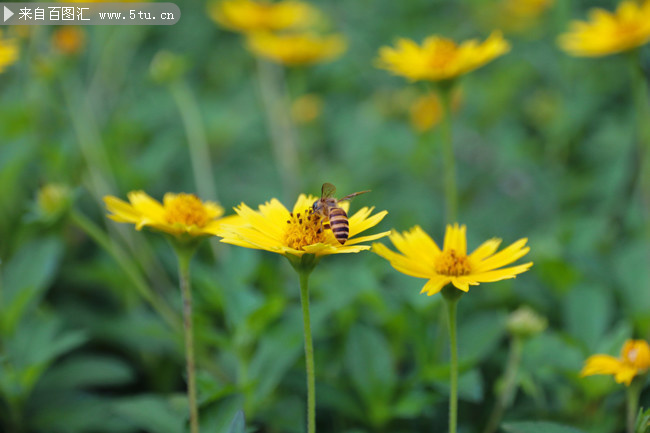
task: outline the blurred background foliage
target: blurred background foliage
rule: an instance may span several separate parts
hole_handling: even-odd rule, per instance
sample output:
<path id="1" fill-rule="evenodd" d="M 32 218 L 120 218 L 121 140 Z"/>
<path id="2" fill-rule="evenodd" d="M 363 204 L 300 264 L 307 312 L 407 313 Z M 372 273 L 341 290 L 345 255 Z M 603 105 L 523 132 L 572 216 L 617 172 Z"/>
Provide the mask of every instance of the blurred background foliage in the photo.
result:
<path id="1" fill-rule="evenodd" d="M 511 53 L 464 77 L 454 124 L 461 201 L 460 222 L 467 224 L 470 249 L 494 235 L 509 242 L 528 236 L 534 268 L 519 278 L 473 289 L 459 307 L 461 374 L 459 431 L 481 432 L 493 408 L 513 339 L 506 326 L 510 312 L 525 304 L 549 320 L 545 331 L 524 339 L 514 393 L 505 412 L 506 431 L 518 431 L 517 422 L 542 420 L 567 424 L 595 433 L 623 431 L 623 391 L 610 377 L 578 378 L 584 358 L 593 353 L 617 353 L 626 337 L 650 338 L 650 295 L 647 211 L 637 186 L 639 172 L 629 63 L 623 54 L 594 60 L 569 58 L 554 43 L 571 18 L 584 18 L 588 7 L 616 8 L 613 1 L 559 1 L 533 16 L 513 18 L 505 0 L 320 2 L 313 1 L 329 18 L 329 27 L 348 38 L 348 52 L 332 63 L 286 70 L 299 145 L 299 172 L 294 180 L 300 192 L 318 194 L 322 182 L 334 182 L 341 194 L 372 188 L 372 193 L 354 199 L 352 209 L 367 205 L 390 211 L 378 230 L 406 229 L 417 223 L 439 240 L 445 229 L 438 130 L 410 126 L 409 107 L 428 90 L 373 67 L 378 48 L 402 36 L 419 40 L 435 32 L 459 40 L 484 36 L 501 27 L 512 45 Z M 160 237 L 107 221 L 101 196 L 143 189 L 159 200 L 166 191 L 208 193 L 229 209 L 243 201 L 253 207 L 273 197 L 292 203 L 272 154 L 256 73 L 258 66 L 239 35 L 219 29 L 208 17 L 205 3 L 178 0 L 183 15 L 177 26 L 85 27 L 65 31 L 56 27 L 11 27 L 3 30 L 20 41 L 20 60 L 0 77 L 0 282 L 0 430 L 12 432 L 181 432 L 186 424 L 182 338 L 173 322 L 181 316 L 173 252 Z M 446 429 L 449 358 L 441 299 L 417 294 L 425 282 L 399 274 L 373 253 L 328 257 L 313 275 L 311 287 L 316 359 L 318 431 L 343 433 L 441 431 Z M 285 259 L 275 255 L 224 245 L 215 240 L 205 243 L 193 266 L 202 431 L 210 432 L 241 431 L 241 409 L 251 432 L 304 432 L 305 383 L 298 283 Z M 173 311 L 167 322 L 151 307 L 134 281 L 139 279 Z M 197 170 L 188 143 L 204 140 L 209 152 L 209 171 Z M 647 47 L 640 51 L 647 69 L 650 57 Z M 641 405 L 648 406 L 650 395 L 642 394 Z M 56 185 L 38 196 L 39 188 Z"/>

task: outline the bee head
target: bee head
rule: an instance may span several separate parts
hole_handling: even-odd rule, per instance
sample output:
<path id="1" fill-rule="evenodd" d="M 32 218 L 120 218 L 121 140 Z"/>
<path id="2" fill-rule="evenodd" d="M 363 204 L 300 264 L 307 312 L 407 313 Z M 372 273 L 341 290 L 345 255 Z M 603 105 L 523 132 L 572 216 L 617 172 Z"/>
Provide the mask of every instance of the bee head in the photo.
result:
<path id="1" fill-rule="evenodd" d="M 317 200 L 313 203 L 312 208 L 313 212 L 316 213 L 320 212 L 320 211 L 322 208 L 321 200 Z"/>

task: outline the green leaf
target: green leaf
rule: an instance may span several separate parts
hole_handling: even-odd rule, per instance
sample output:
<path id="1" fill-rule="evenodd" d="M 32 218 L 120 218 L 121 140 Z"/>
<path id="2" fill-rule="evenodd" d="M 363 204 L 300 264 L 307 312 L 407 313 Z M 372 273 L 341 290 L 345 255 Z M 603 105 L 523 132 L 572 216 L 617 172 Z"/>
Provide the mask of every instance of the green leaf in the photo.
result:
<path id="1" fill-rule="evenodd" d="M 235 415 L 231 423 L 229 428 L 228 433 L 246 433 L 246 428 L 244 415 L 243 411 L 239 410 Z"/>
<path id="2" fill-rule="evenodd" d="M 372 328 L 362 325 L 356 325 L 351 328 L 346 345 L 345 358 L 345 364 L 352 382 L 365 401 L 370 404 L 388 402 L 394 389 L 396 379 L 391 352 L 387 342 L 382 334 Z"/>
<path id="3" fill-rule="evenodd" d="M 564 304 L 564 317 L 568 332 L 587 347 L 588 352 L 593 353 L 596 349 L 603 336 L 609 327 L 612 316 L 613 299 L 607 290 L 597 285 L 590 284 L 576 287 L 567 294 Z"/>
<path id="4" fill-rule="evenodd" d="M 464 320 L 459 320 L 458 341 L 459 362 L 464 363 L 475 363 L 482 360 L 491 353 L 503 336 L 505 332 L 505 325 L 507 318 L 507 314 L 502 311 L 494 311 L 475 315 Z"/>
<path id="5" fill-rule="evenodd" d="M 186 412 L 180 412 L 168 401 L 159 397 L 145 395 L 136 397 L 126 398 L 112 404 L 111 407 L 112 411 L 119 417 L 129 421 L 135 425 L 141 430 L 159 433 L 177 433 L 184 430 L 187 417 Z"/>
<path id="6" fill-rule="evenodd" d="M 3 301 L 0 305 L 0 331 L 5 335 L 9 335 L 13 332 L 23 316 L 30 306 L 37 304 L 54 276 L 62 254 L 62 246 L 59 240 L 51 237 L 34 240 L 24 244 L 3 267 L 0 284 L 3 291 Z"/>
<path id="7" fill-rule="evenodd" d="M 547 422 L 534 422 L 525 421 L 521 422 L 514 422 L 502 424 L 502 428 L 508 433 L 583 433 L 582 431 L 573 427 Z"/>
<path id="8" fill-rule="evenodd" d="M 100 386 L 118 386 L 127 384 L 133 380 L 134 376 L 133 372 L 128 364 L 118 359 L 93 355 L 83 355 L 67 359 L 55 365 L 46 372 L 38 385 L 38 389 L 53 389 L 76 388 Z"/>

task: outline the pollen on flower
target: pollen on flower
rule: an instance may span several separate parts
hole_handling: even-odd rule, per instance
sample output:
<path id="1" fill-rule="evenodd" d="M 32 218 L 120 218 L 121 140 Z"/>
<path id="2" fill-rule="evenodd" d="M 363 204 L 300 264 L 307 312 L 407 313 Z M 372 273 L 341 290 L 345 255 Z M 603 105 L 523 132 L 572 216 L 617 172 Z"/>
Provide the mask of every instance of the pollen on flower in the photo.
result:
<path id="1" fill-rule="evenodd" d="M 285 245 L 296 250 L 300 250 L 305 246 L 320 243 L 324 243 L 326 239 L 320 223 L 320 216 L 313 213 L 313 209 L 309 208 L 303 212 L 299 212 L 295 214 L 291 213 L 290 218 L 287 222 L 287 228 L 284 237 L 284 241 Z"/>
<path id="2" fill-rule="evenodd" d="M 451 249 L 452 250 L 443 251 L 437 259 L 435 265 L 435 271 L 439 274 L 450 276 L 461 276 L 471 274 L 471 268 L 467 256 L 463 255 L 458 255 L 455 250 Z"/>
<path id="3" fill-rule="evenodd" d="M 181 193 L 165 203 L 165 221 L 170 224 L 182 224 L 186 226 L 196 226 L 200 228 L 205 226 L 209 222 L 210 217 L 202 202 L 196 195 Z"/>
<path id="4" fill-rule="evenodd" d="M 437 69 L 440 68 L 444 68 L 455 60 L 458 54 L 457 46 L 454 41 L 447 39 L 442 39 L 437 41 L 434 50 L 434 54 L 430 56 L 429 62 L 432 67 Z"/>

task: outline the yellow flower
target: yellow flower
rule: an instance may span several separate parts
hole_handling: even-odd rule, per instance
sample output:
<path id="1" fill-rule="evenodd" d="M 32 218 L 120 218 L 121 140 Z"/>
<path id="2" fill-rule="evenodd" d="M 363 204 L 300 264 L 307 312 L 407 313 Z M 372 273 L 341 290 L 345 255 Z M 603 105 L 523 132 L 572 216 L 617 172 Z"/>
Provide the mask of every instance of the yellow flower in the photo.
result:
<path id="1" fill-rule="evenodd" d="M 211 4 L 209 8 L 209 13 L 212 19 L 227 29 L 243 33 L 265 31 L 275 31 L 300 28 L 304 28 L 316 20 L 318 12 L 308 4 L 300 1 L 288 0 L 271 3 L 267 1 L 237 0 L 226 0 Z"/>
<path id="2" fill-rule="evenodd" d="M 470 285 L 512 278 L 526 271 L 532 266 L 532 262 L 506 268 L 502 268 L 527 254 L 530 248 L 526 246 L 527 239 L 520 239 L 496 254 L 502 239 L 493 238 L 485 242 L 468 256 L 466 242 L 466 226 L 447 225 L 442 251 L 436 244 L 418 225 L 402 235 L 394 231 L 390 236 L 392 243 L 402 254 L 397 253 L 378 243 L 373 244 L 373 251 L 390 262 L 395 269 L 407 275 L 429 279 L 421 292 L 430 296 L 437 293 L 449 283 L 467 293 Z"/>
<path id="3" fill-rule="evenodd" d="M 346 253 L 355 253 L 370 249 L 370 246 L 359 244 L 386 236 L 390 233 L 386 232 L 366 236 L 354 237 L 376 225 L 386 216 L 387 210 L 371 215 L 374 208 L 364 207 L 349 218 L 349 238 L 342 246 L 329 228 L 321 229 L 321 219 L 312 212 L 312 206 L 317 197 L 301 194 L 290 212 L 276 198 L 259 206 L 259 210 L 255 211 L 243 203 L 235 209 L 240 218 L 236 225 L 224 224 L 218 235 L 222 237 L 222 242 L 249 248 L 265 250 L 287 256 L 301 257 L 305 254 L 311 254 L 317 257 L 333 254 Z M 344 202 L 339 205 L 346 211 L 350 203 Z"/>
<path id="4" fill-rule="evenodd" d="M 627 340 L 623 346 L 619 359 L 609 355 L 599 354 L 590 356 L 586 361 L 584 366 L 580 374 L 583 377 L 593 375 L 614 375 L 616 383 L 625 383 L 628 387 L 636 375 L 644 374 L 650 367 L 650 347 L 646 341 L 642 340 Z"/>
<path id="5" fill-rule="evenodd" d="M 624 51 L 646 44 L 650 39 L 650 0 L 646 0 L 643 4 L 632 1 L 622 1 L 614 14 L 602 9 L 594 9 L 590 11 L 590 22 L 572 21 L 569 32 L 559 36 L 558 43 L 562 49 L 573 56 L 596 57 L 604 56 Z"/>
<path id="6" fill-rule="evenodd" d="M 323 107 L 323 101 L 321 97 L 315 94 L 305 94 L 293 101 L 291 108 L 291 114 L 294 121 L 299 124 L 305 124 L 313 122 L 321 115 Z"/>
<path id="7" fill-rule="evenodd" d="M 425 39 L 421 47 L 410 39 L 401 38 L 397 43 L 397 47 L 382 47 L 379 52 L 378 67 L 388 70 L 394 74 L 408 78 L 412 81 L 425 80 L 434 81 L 451 79 L 478 68 L 492 60 L 508 52 L 510 47 L 507 41 L 503 39 L 501 32 L 495 31 L 482 44 L 475 40 L 466 41 L 458 46 L 454 41 L 438 36 L 431 36 Z"/>
<path id="8" fill-rule="evenodd" d="M 444 116 L 442 104 L 439 97 L 436 93 L 431 93 L 420 97 L 414 102 L 409 111 L 410 115 L 410 122 L 413 128 L 418 132 L 422 133 L 438 125 Z"/>
<path id="9" fill-rule="evenodd" d="M 8 38 L 6 39 L 2 38 L 2 31 L 0 31 L 0 73 L 4 72 L 7 66 L 9 66 L 16 62 L 18 58 L 18 47 L 16 43 L 13 39 Z"/>
<path id="10" fill-rule="evenodd" d="M 323 36 L 311 33 L 274 34 L 270 33 L 256 33 L 248 36 L 247 45 L 248 49 L 255 54 L 281 64 L 292 66 L 313 64 L 333 60 L 342 54 L 346 48 L 345 39 L 340 35 Z"/>
<path id="11" fill-rule="evenodd" d="M 230 217 L 220 219 L 224 212 L 223 208 L 217 204 L 209 201 L 203 202 L 193 194 L 179 193 L 180 194 L 169 193 L 165 194 L 162 204 L 152 198 L 143 191 L 133 191 L 128 194 L 129 203 L 112 196 L 103 197 L 109 213 L 109 217 L 115 221 L 135 224 L 136 230 L 140 230 L 144 227 L 149 227 L 155 230 L 171 234 L 180 237 L 196 237 L 216 234 L 222 222 L 230 220 Z"/>
<path id="12" fill-rule="evenodd" d="M 524 20 L 534 19 L 551 6 L 554 2 L 554 0 L 503 0 L 501 4 L 502 10 L 505 15 L 506 16 L 512 19 L 516 18 Z"/>
<path id="13" fill-rule="evenodd" d="M 85 34 L 83 30 L 77 27 L 71 26 L 64 26 L 56 29 L 52 36 L 52 43 L 55 49 L 56 49 L 63 54 L 68 55 L 75 55 L 82 51 L 85 44 Z"/>

